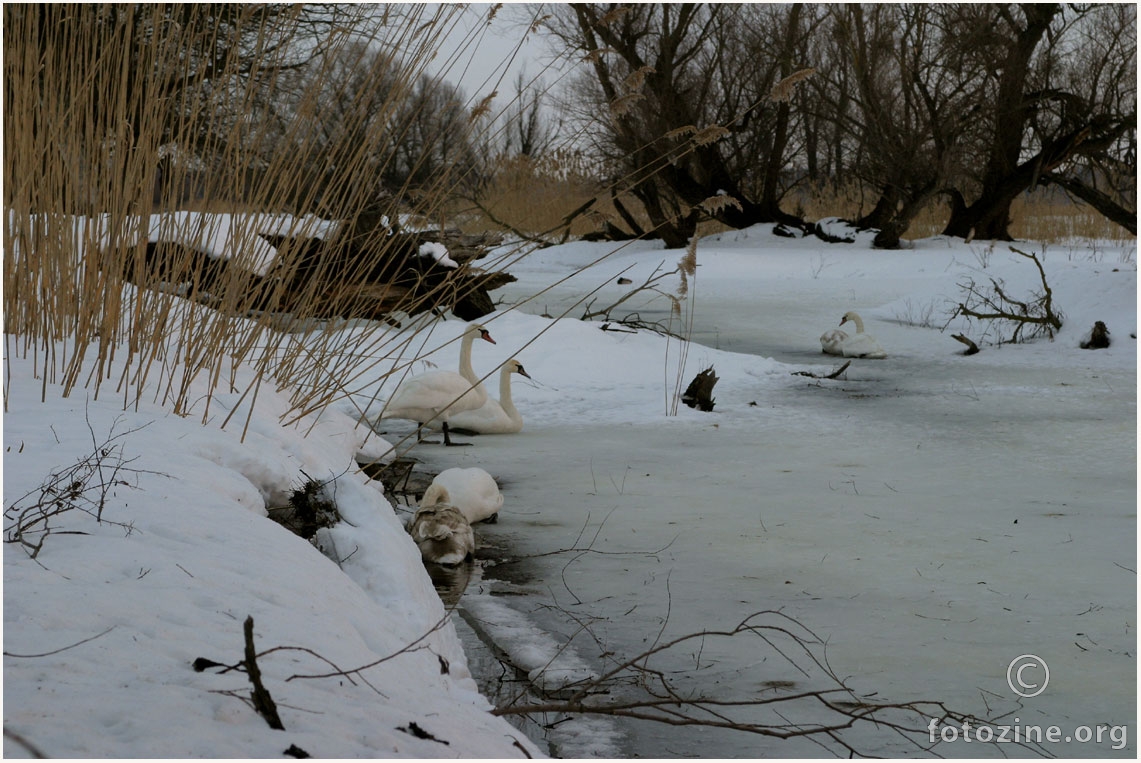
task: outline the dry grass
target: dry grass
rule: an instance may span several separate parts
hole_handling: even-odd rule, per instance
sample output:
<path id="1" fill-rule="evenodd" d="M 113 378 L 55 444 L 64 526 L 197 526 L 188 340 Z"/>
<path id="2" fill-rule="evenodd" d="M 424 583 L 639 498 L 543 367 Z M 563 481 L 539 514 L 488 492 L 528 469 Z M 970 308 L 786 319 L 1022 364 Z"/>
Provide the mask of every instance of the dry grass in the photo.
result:
<path id="1" fill-rule="evenodd" d="M 474 210 L 465 217 L 465 230 L 513 230 L 533 235 L 556 228 L 567 215 L 595 197 L 599 197 L 591 211 L 575 220 L 570 234 L 578 236 L 601 231 L 605 220 L 626 229 L 605 190 L 586 174 L 544 173 L 542 168 L 507 167 L 483 195 L 482 202 L 491 215 Z M 1011 233 L 1015 238 L 1061 243 L 1080 238 L 1100 240 L 1133 240 L 1133 236 L 1085 204 L 1071 202 L 1054 193 L 1038 192 L 1020 196 L 1013 205 Z M 876 201 L 876 194 L 853 183 L 837 189 L 827 188 L 811 192 L 791 194 L 782 206 L 810 221 L 832 216 L 854 218 L 870 210 Z M 910 241 L 941 234 L 951 211 L 946 201 L 936 201 L 922 211 L 904 237 Z M 644 227 L 649 228 L 650 223 L 637 200 L 624 193 L 620 199 Z M 708 219 L 699 224 L 699 236 L 725 231 L 723 224 Z"/>
<path id="2" fill-rule="evenodd" d="M 481 209 L 468 208 L 468 214 L 461 215 L 464 229 L 469 232 L 481 232 L 485 230 L 513 230 L 533 235 L 558 228 L 566 216 L 602 191 L 600 184 L 592 178 L 575 155 L 557 153 L 539 163 L 522 157 L 502 161 L 493 170 L 493 179 L 488 188 L 479 193 Z M 598 229 L 598 218 L 592 215 L 576 219 L 571 225 L 571 235 L 578 236 Z"/>
<path id="3" fill-rule="evenodd" d="M 457 219 L 462 219 L 465 232 L 480 232 L 485 230 L 512 231 L 534 236 L 554 230 L 560 237 L 566 230 L 564 219 L 593 199 L 593 203 L 586 212 L 573 218 L 569 230 L 570 236 L 578 237 L 603 231 L 606 221 L 624 231 L 628 231 L 628 227 L 616 210 L 608 189 L 601 183 L 585 174 L 542 173 L 531 168 L 508 167 L 506 171 L 497 173 L 494 181 L 479 199 L 482 209 L 463 206 L 458 208 Z M 652 223 L 635 197 L 628 193 L 621 193 L 618 198 L 644 230 L 652 230 Z M 726 231 L 726 225 L 706 218 L 698 224 L 698 236 Z"/>
<path id="4" fill-rule="evenodd" d="M 1087 205 L 1068 201 L 1055 192 L 1039 191 L 1020 196 L 1013 204 L 1011 234 L 1016 239 L 1039 240 L 1049 243 L 1061 243 L 1079 238 L 1102 240 L 1131 240 L 1135 238 L 1126 230 L 1111 222 Z M 800 207 L 796 211 L 810 220 L 830 216 L 854 218 L 871 210 L 877 199 L 876 193 L 853 182 L 838 189 L 826 188 L 798 198 Z M 910 240 L 925 238 L 940 234 L 949 219 L 950 207 L 946 200 L 939 200 L 926 207 L 916 218 L 904 238 Z"/>
<path id="5" fill-rule="evenodd" d="M 215 18 L 209 6 L 181 6 L 176 24 L 157 6 L 7 6 L 4 10 L 6 104 L 4 118 L 4 318 L 8 356 L 32 356 L 43 384 L 60 383 L 66 396 L 79 389 L 120 396 L 125 407 L 153 398 L 182 415 L 210 415 L 210 397 L 191 399 L 196 382 L 207 380 L 210 390 L 233 387 L 239 365 L 256 369 L 256 382 L 237 393 L 253 401 L 262 382 L 292 390 L 293 419 L 395 371 L 387 333 L 366 327 L 350 333 L 329 322 L 305 333 L 282 331 L 272 315 L 294 262 L 286 251 L 257 273 L 233 264 L 252 261 L 260 225 L 254 209 L 301 213 L 328 210 L 332 193 L 320 198 L 313 167 L 325 171 L 324 188 L 335 190 L 334 210 L 348 229 L 376 203 L 376 186 L 363 181 L 388 159 L 375 153 L 384 143 L 385 110 L 396 109 L 453 23 L 456 9 L 442 5 L 402 19 L 350 8 L 337 22 L 342 33 L 324 35 L 325 52 L 351 56 L 365 34 L 396 44 L 406 56 L 382 93 L 368 80 L 348 108 L 367 100 L 373 119 L 350 113 L 345 120 L 356 130 L 336 148 L 337 165 L 327 165 L 330 147 L 318 125 L 338 75 L 333 65 L 316 65 L 309 81 L 289 80 L 299 49 L 281 44 L 286 38 L 298 39 L 307 21 L 298 5 L 265 14 L 260 6 L 244 6 L 237 18 Z M 222 254 L 231 263 L 211 284 L 197 283 L 196 299 L 187 299 L 185 281 L 215 233 L 199 224 L 210 216 L 182 215 L 181 244 L 161 271 L 144 264 L 152 210 L 165 214 L 187 207 L 232 215 L 236 226 Z M 310 288 L 290 309 L 297 315 L 343 312 L 352 296 Z M 364 229 L 360 243 L 371 256 L 341 277 L 353 282 L 387 256 L 382 230 Z M 185 203 L 170 195 L 154 206 L 156 179 L 164 162 L 169 188 L 197 184 L 205 201 Z M 446 178 L 438 188 L 421 189 L 417 211 L 431 220 L 450 188 Z M 205 64 L 195 54 L 226 44 L 243 52 Z M 292 87 L 287 118 L 272 118 L 281 104 L 265 96 Z"/>
<path id="6" fill-rule="evenodd" d="M 349 333 L 330 321 L 303 333 L 284 331 L 275 315 L 297 254 L 282 250 L 270 268 L 229 267 L 211 283 L 193 283 L 198 299 L 187 299 L 186 277 L 215 233 L 199 224 L 209 216 L 183 215 L 182 243 L 162 273 L 143 266 L 152 213 L 185 210 L 232 214 L 236 227 L 222 254 L 232 263 L 256 264 L 260 213 L 336 216 L 370 255 L 339 276 L 352 283 L 388 256 L 383 230 L 357 224 L 378 211 L 377 175 L 394 157 L 383 154 L 392 120 L 457 18 L 454 6 L 416 6 L 417 15 L 379 14 L 354 5 L 336 23 L 341 33 L 316 36 L 324 53 L 305 79 L 296 77 L 297 49 L 280 43 L 305 31 L 302 6 L 243 6 L 236 17 L 214 18 L 211 6 L 180 6 L 173 24 L 163 6 L 7 5 L 4 10 L 4 314 L 7 356 L 32 356 L 42 385 L 61 383 L 65 395 L 86 388 L 96 395 L 118 395 L 128 407 L 150 397 L 185 415 L 209 412 L 210 398 L 191 400 L 191 391 L 204 379 L 211 389 L 234 385 L 239 365 L 257 369 L 257 380 L 240 393 L 254 399 L 262 382 L 293 390 L 293 419 L 398 371 L 388 333 L 368 326 Z M 625 227 L 590 165 L 574 152 L 558 152 L 538 163 L 517 160 L 500 165 L 479 209 L 456 201 L 463 180 L 445 172 L 425 188 L 386 189 L 415 202 L 403 210 L 439 226 L 461 224 L 469 232 L 505 228 L 533 235 L 556 230 L 567 216 L 594 198 L 593 208 L 572 221 L 571 236 L 599 231 L 606 221 Z M 1014 235 L 1054 241 L 1076 236 L 1114 240 L 1126 236 L 1084 207 L 1029 197 L 1016 205 Z M 840 193 L 807 195 L 793 211 L 808 218 L 855 215 L 875 198 L 848 187 Z M 354 290 L 329 291 L 311 286 L 288 306 L 295 315 L 347 313 Z M 367 68 L 349 98 L 339 101 L 345 132 L 334 140 L 326 132 L 330 93 L 344 92 L 344 78 Z M 947 211 L 933 206 L 909 232 L 915 238 L 941 230 Z M 370 37 L 404 53 L 401 63 L 366 57 Z M 197 187 L 196 202 L 154 190 L 162 167 L 165 188 Z M 194 53 L 228 46 L 243 52 L 205 64 Z M 623 195 L 624 206 L 649 229 L 639 204 Z M 488 99 L 477 93 L 465 107 L 470 116 Z M 473 133 L 491 123 L 470 117 L 465 128 Z M 722 226 L 706 221 L 698 233 L 712 233 Z"/>

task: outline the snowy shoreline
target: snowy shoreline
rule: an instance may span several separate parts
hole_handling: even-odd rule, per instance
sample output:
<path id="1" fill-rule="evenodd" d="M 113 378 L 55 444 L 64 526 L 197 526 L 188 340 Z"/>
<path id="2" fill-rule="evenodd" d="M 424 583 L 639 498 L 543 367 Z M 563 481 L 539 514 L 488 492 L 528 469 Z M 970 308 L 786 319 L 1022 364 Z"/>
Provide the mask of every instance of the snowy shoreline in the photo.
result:
<path id="1" fill-rule="evenodd" d="M 461 646 L 410 539 L 378 486 L 350 469 L 364 439 L 354 422 L 330 410 L 306 436 L 307 421 L 288 429 L 277 422 L 286 401 L 263 391 L 246 437 L 173 414 L 152 404 L 125 413 L 119 400 L 62 399 L 51 385 L 42 404 L 28 362 L 13 357 L 4 464 L 6 506 L 38 486 L 49 473 L 85 457 L 110 434 L 122 434 L 122 457 L 133 472 L 111 490 L 100 523 L 76 510 L 62 516 L 35 561 L 16 545 L 5 544 L 5 728 L 52 757 L 276 757 L 292 745 L 320 757 L 521 757 L 542 754 L 524 737 L 492 714 L 468 672 Z M 302 472 L 335 482 L 336 502 L 345 520 L 323 539 L 342 556 L 342 570 L 305 541 L 265 518 L 265 506 L 282 502 L 282 492 L 299 485 Z M 257 650 L 290 647 L 258 658 L 263 680 L 278 706 L 286 731 L 273 731 L 239 696 L 249 692 L 243 672 L 193 671 L 192 662 L 200 657 L 231 666 L 243 658 L 242 620 L 253 616 Z M 350 671 L 386 659 L 383 663 L 350 675 L 288 681 L 289 677 Z M 5 756 L 26 757 L 30 750 L 6 736 Z M 237 393 L 214 396 L 220 412 L 238 403 Z M 418 738 L 410 723 L 433 737 Z"/>
<path id="2" fill-rule="evenodd" d="M 1059 708 L 1080 707 L 1108 723 L 1135 716 L 1135 638 L 1121 625 L 1135 620 L 1135 561 L 1135 495 L 1125 489 L 1135 473 L 1136 247 L 1048 255 L 1052 286 L 1070 321 L 1056 341 L 985 351 L 964 364 L 945 335 L 898 319 L 952 296 L 958 271 L 1002 275 L 1019 293 L 1033 283 L 1015 261 L 995 255 L 987 268 L 970 271 L 973 248 L 931 239 L 904 253 L 781 238 L 752 229 L 703 239 L 698 251 L 695 336 L 683 377 L 713 362 L 720 378 L 714 415 L 688 410 L 665 416 L 679 345 L 653 333 L 600 332 L 599 324 L 502 311 L 485 321 L 498 343 L 472 358 L 480 376 L 518 354 L 536 382 L 516 387 L 516 402 L 527 423 L 521 435 L 482 437 L 473 447 L 416 451 L 435 468 L 479 465 L 505 481 L 501 523 L 476 532 L 526 555 L 570 547 L 586 522 L 616 511 L 599 540 L 608 550 L 640 552 L 686 530 L 671 551 L 638 567 L 619 555 L 571 568 L 569 580 L 614 647 L 631 650 L 664 609 L 660 581 L 672 574 L 675 628 L 722 621 L 728 614 L 708 591 L 734 591 L 760 609 L 773 599 L 836 628 L 836 648 L 868 686 L 908 697 L 917 689 L 892 664 L 905 656 L 937 656 L 926 669 L 942 679 L 974 650 L 989 649 L 977 675 L 939 685 L 953 700 L 976 701 L 978 686 L 1002 689 L 993 662 L 1024 641 L 1009 623 L 1033 618 L 1058 665 L 1055 691 L 1040 714 L 1089 721 Z M 126 410 L 113 368 L 97 402 L 82 388 L 64 400 L 55 382 L 36 377 L 44 356 L 19 357 L 9 336 L 3 494 L 8 511 L 33 504 L 46 477 L 81 460 L 118 434 L 126 485 L 111 485 L 100 523 L 78 510 L 63 513 L 35 559 L 14 543 L 5 544 L 5 728 L 47 755 L 62 757 L 272 757 L 293 746 L 320 757 L 522 757 L 543 752 L 498 716 L 477 689 L 457 635 L 389 499 L 353 465 L 389 450 L 351 414 L 387 399 L 392 384 L 373 383 L 318 416 L 283 427 L 287 396 L 263 386 L 243 438 L 253 371 L 233 368 L 234 389 L 215 389 L 207 412 L 205 379 L 194 379 L 189 415 L 180 416 L 146 396 Z M 795 368 L 831 368 L 815 339 L 850 307 L 858 308 L 888 349 L 889 359 L 859 363 L 835 386 L 811 385 L 790 375 Z M 339 565 L 264 516 L 304 479 L 330 480 L 345 521 L 320 537 Z M 635 283 L 678 252 L 642 241 L 545 295 L 533 311 L 557 313 L 602 281 L 599 303 L 620 292 L 610 273 L 627 272 Z M 285 731 L 273 731 L 244 700 L 250 684 L 242 672 L 193 671 L 197 657 L 232 666 L 242 660 L 242 621 L 253 616 L 261 676 L 281 711 Z M 579 243 L 537 251 L 517 266 L 516 299 L 597 258 L 605 246 Z M 534 648 L 533 670 L 551 654 L 528 628 L 559 633 L 537 608 L 519 630 L 519 649 Z M 1020 475 L 990 499 L 999 482 L 981 480 L 977 491 L 957 486 L 955 472 L 999 468 Z M 1079 351 L 1076 338 L 1094 319 L 1108 322 L 1116 343 L 1108 351 Z M 860 646 L 885 640 L 864 614 L 906 626 L 887 658 Z M 951 600 L 985 612 L 989 629 L 978 634 L 964 618 L 943 623 Z M 473 589 L 468 613 L 508 623 L 500 601 Z M 716 525 L 693 515 L 690 488 L 726 510 Z M 434 326 L 430 348 L 456 339 L 465 325 L 452 319 Z M 1102 646 L 1064 652 L 1075 623 Z M 705 563 L 705 543 L 737 543 L 716 568 Z M 871 426 L 877 438 L 855 458 L 849 440 Z M 677 744 L 750 754 L 696 735 Z M 581 753 L 612 755 L 661 734 Z M 597 670 L 591 649 L 581 647 L 574 670 Z M 1072 678 L 1078 670 L 1101 678 L 1097 694 Z M 30 749 L 6 736 L 5 755 L 27 758 Z M 453 364 L 453 345 L 431 359 L 442 367 Z M 694 453 L 717 455 L 689 476 Z M 1022 595 L 1047 607 L 1024 611 Z M 901 582 L 914 566 L 927 576 Z M 661 308 L 632 302 L 646 316 Z M 1046 543 L 1049 559 L 1029 552 Z"/>

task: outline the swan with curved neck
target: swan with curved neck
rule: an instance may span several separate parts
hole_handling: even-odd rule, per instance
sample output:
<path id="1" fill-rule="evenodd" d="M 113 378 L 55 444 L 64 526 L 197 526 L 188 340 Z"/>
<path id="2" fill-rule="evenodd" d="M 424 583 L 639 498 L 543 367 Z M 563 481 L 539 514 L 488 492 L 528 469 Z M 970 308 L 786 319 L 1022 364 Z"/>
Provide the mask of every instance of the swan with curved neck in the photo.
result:
<path id="1" fill-rule="evenodd" d="M 475 550 L 474 534 L 469 522 L 459 510 L 450 504 L 450 497 L 446 489 L 436 486 L 436 490 L 425 494 L 407 529 L 425 561 L 446 565 L 456 565 L 471 557 Z"/>
<path id="2" fill-rule="evenodd" d="M 451 416 L 461 412 L 475 410 L 483 406 L 487 399 L 487 392 L 472 367 L 471 360 L 472 345 L 476 337 L 495 344 L 489 333 L 482 325 L 473 324 L 464 332 L 461 344 L 459 373 L 444 370 L 432 371 L 407 379 L 393 394 L 381 415 L 381 419 L 397 418 L 415 421 L 418 426 L 418 441 L 422 441 L 422 430 L 424 425 L 430 422 L 438 422 L 443 432 L 445 445 L 459 445 L 451 441 L 448 422 Z"/>
<path id="3" fill-rule="evenodd" d="M 520 432 L 523 426 L 523 418 L 513 403 L 511 389 L 511 374 L 517 373 L 526 378 L 531 378 L 519 361 L 511 358 L 501 367 L 498 400 L 489 397 L 483 406 L 476 410 L 460 412 L 449 418 L 452 429 L 479 434 L 499 434 Z"/>
<path id="4" fill-rule="evenodd" d="M 843 315 L 840 326 L 850 321 L 854 323 L 856 328 L 856 333 L 842 341 L 840 345 L 841 354 L 845 357 L 850 357 L 874 359 L 887 358 L 886 352 L 875 337 L 864 332 L 864 324 L 860 316 L 855 311 L 848 311 Z"/>

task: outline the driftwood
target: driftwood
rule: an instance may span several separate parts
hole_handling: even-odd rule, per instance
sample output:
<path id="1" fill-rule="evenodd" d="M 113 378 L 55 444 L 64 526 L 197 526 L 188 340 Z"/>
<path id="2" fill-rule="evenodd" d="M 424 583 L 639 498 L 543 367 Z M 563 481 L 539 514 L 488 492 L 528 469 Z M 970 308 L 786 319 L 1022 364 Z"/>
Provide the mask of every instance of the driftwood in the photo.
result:
<path id="1" fill-rule="evenodd" d="M 296 312 L 303 308 L 306 317 L 331 317 L 384 319 L 397 310 L 412 315 L 431 310 L 450 308 L 463 320 L 474 320 L 495 310 L 489 291 L 516 280 L 508 272 L 483 272 L 470 264 L 486 255 L 488 248 L 502 242 L 498 234 L 469 235 L 450 230 L 421 232 L 347 236 L 328 240 L 262 236 L 278 250 L 281 261 L 274 276 L 281 281 L 280 298 L 266 309 Z M 430 256 L 421 256 L 418 251 L 424 243 L 442 243 L 448 251 L 448 256 L 459 265 L 455 268 L 440 265 Z"/>
<path id="2" fill-rule="evenodd" d="M 851 363 L 850 359 L 840 367 L 828 374 L 819 374 L 808 371 L 802 371 L 792 372 L 792 375 L 798 375 L 818 379 L 836 379 L 847 370 Z"/>
<path id="3" fill-rule="evenodd" d="M 378 228 L 368 232 L 358 229 L 329 239 L 257 234 L 277 250 L 277 257 L 269 273 L 263 276 L 236 268 L 230 260 L 175 242 L 146 242 L 120 258 L 110 257 L 108 262 L 120 262 L 122 278 L 143 287 L 168 289 L 216 308 L 236 312 L 289 313 L 298 318 L 358 318 L 391 320 L 392 312 L 416 313 L 451 308 L 462 320 L 474 320 L 496 309 L 489 292 L 515 280 L 508 272 L 485 272 L 472 265 L 503 239 L 496 233 L 468 235 L 455 230 L 408 232 L 395 232 Z M 458 267 L 443 266 L 431 256 L 420 256 L 420 247 L 426 243 L 441 243 Z"/>
<path id="4" fill-rule="evenodd" d="M 974 341 L 962 334 L 953 334 L 952 338 L 967 346 L 967 348 L 962 354 L 967 356 L 979 353 L 980 349 Z"/>
<path id="5" fill-rule="evenodd" d="M 713 411 L 715 402 L 712 396 L 712 390 L 719 378 L 714 372 L 713 366 L 700 372 L 690 383 L 683 394 L 681 400 L 688 406 L 704 412 Z"/>
<path id="6" fill-rule="evenodd" d="M 1034 293 L 1026 300 L 1019 300 L 1006 293 L 1003 282 L 992 277 L 990 290 L 977 284 L 973 279 L 959 285 L 966 297 L 951 316 L 951 320 L 960 315 L 984 321 L 1007 321 L 1015 326 L 1008 343 L 1027 341 L 1043 334 L 1052 339 L 1063 324 L 1063 315 L 1053 306 L 1053 293 L 1047 282 L 1043 264 L 1034 253 L 1028 253 L 1011 246 L 1009 251 L 1032 261 L 1037 268 L 1042 291 Z"/>

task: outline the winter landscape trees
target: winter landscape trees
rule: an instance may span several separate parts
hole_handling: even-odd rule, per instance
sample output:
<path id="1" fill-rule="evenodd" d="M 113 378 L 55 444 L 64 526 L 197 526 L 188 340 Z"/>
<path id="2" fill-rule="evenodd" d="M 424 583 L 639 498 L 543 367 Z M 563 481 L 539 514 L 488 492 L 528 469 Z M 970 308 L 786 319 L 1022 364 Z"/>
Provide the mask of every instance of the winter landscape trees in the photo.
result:
<path id="1" fill-rule="evenodd" d="M 735 201 L 709 214 L 731 228 L 759 222 L 799 221 L 794 200 L 817 182 L 858 182 L 874 195 L 858 224 L 882 230 L 877 245 L 894 248 L 919 210 L 939 199 L 951 202 L 946 235 L 1009 240 L 1010 206 L 1016 196 L 1044 184 L 1057 184 L 1132 230 L 1135 213 L 1135 9 L 1127 6 L 995 5 L 945 4 L 934 5 L 640 6 L 580 4 L 560 9 L 548 23 L 557 41 L 589 59 L 570 102 L 591 125 L 586 130 L 598 155 L 608 158 L 612 174 L 642 203 L 654 229 L 671 242 L 692 231 L 701 201 L 718 193 Z M 798 72 L 807 74 L 788 99 L 776 97 L 773 87 Z M 604 109 L 607 119 L 590 119 Z"/>
<path id="2" fill-rule="evenodd" d="M 271 194 L 296 211 L 348 216 L 345 187 L 364 187 L 372 205 L 424 201 L 461 210 L 466 196 L 487 210 L 496 173 L 516 171 L 510 158 L 586 155 L 598 201 L 588 207 L 603 235 L 651 235 L 681 247 L 704 218 L 736 229 L 760 222 L 806 224 L 805 201 L 827 187 L 857 189 L 863 200 L 848 215 L 861 226 L 879 229 L 878 246 L 896 247 L 922 209 L 945 208 L 944 234 L 963 238 L 1010 239 L 1011 203 L 1029 190 L 1054 189 L 1135 232 L 1136 10 L 1132 5 L 993 4 L 863 5 L 582 4 L 540 7 L 522 33 L 547 45 L 562 58 L 564 75 L 490 86 L 488 92 L 466 93 L 427 67 L 455 14 L 445 7 L 420 18 L 397 6 L 371 9 L 323 6 L 81 8 L 70 17 L 62 7 L 10 9 L 7 29 L 28 27 L 42 66 L 9 55 L 9 72 L 25 72 L 30 87 L 9 92 L 8 109 L 24 109 L 35 92 L 89 115 L 83 131 L 52 132 L 51 147 L 29 153 L 42 163 L 55 155 L 84 179 L 70 208 L 108 208 L 113 177 L 76 154 L 78 145 L 113 147 L 120 175 L 139 156 L 153 157 L 138 169 L 166 205 L 211 195 L 252 203 Z M 10 144 L 17 130 L 47 139 L 46 122 L 9 129 Z M 50 56 L 72 39 L 81 46 L 68 61 Z M 92 100 L 80 84 L 106 89 L 106 96 Z M 73 76 L 78 61 L 89 62 L 87 80 Z M 62 111 L 53 124 L 72 124 Z M 490 109 L 493 95 L 508 105 Z"/>
<path id="3" fill-rule="evenodd" d="M 523 8 L 519 39 L 544 40 L 562 63 L 529 78 L 487 80 L 468 93 L 438 61 L 458 60 L 449 38 L 459 6 L 221 5 L 5 6 L 4 140 L 5 405 L 15 409 L 32 458 L 53 458 L 77 439 L 33 420 L 36 401 L 62 418 L 79 395 L 89 392 L 94 409 L 165 419 L 177 436 L 148 435 L 147 457 L 177 441 L 179 471 L 222 452 L 234 490 L 215 471 L 178 473 L 179 483 L 202 493 L 175 517 L 146 514 L 151 530 L 185 522 L 181 536 L 237 520 L 259 542 L 267 496 L 297 474 L 292 453 L 267 466 L 247 449 L 286 436 L 304 460 L 341 473 L 363 519 L 398 525 L 383 496 L 359 478 L 354 459 L 379 457 L 361 428 L 385 384 L 428 360 L 437 310 L 466 320 L 462 292 L 484 276 L 471 263 L 487 251 L 477 233 L 511 231 L 526 244 L 498 250 L 500 271 L 532 246 L 570 237 L 662 239 L 667 247 L 689 245 L 677 293 L 659 290 L 660 269 L 611 282 L 644 285 L 601 299 L 611 307 L 592 311 L 594 290 L 574 295 L 576 307 L 602 315 L 640 293 L 657 292 L 692 323 L 699 233 L 769 224 L 741 234 L 741 252 L 720 250 L 722 262 L 768 266 L 753 250 L 811 231 L 815 219 L 837 214 L 876 231 L 859 239 L 884 248 L 901 247 L 921 213 L 943 204 L 939 230 L 962 239 L 1010 239 L 1018 201 L 1034 190 L 1079 200 L 1126 230 L 1136 231 L 1135 7 L 1131 5 L 838 5 L 800 4 L 582 4 Z M 54 524 L 59 516 L 130 531 L 102 514 L 103 500 L 125 481 L 95 479 L 116 455 L 93 437 L 94 456 L 52 474 L 7 508 L 12 538 L 39 561 L 41 543 L 87 542 Z M 1026 298 L 996 275 L 966 285 L 959 315 L 1014 322 L 1014 338 L 1062 329 L 1041 249 L 1035 256 L 1042 289 Z M 548 373 L 581 407 L 570 412 L 558 394 L 546 400 L 563 426 L 585 411 L 609 416 L 657 393 L 656 381 L 612 385 L 627 398 L 589 399 L 594 380 L 566 376 L 590 366 L 573 353 Z M 718 407 L 736 405 L 750 424 L 769 425 L 784 372 L 754 354 L 751 365 L 726 372 Z M 516 315 L 511 346 L 527 348 L 551 327 L 603 334 L 577 322 Z M 358 557 L 389 562 L 403 538 L 364 522 L 352 530 L 370 541 Z M 27 564 L 12 615 L 30 639 L 39 629 L 20 607 L 44 603 L 30 582 L 41 568 Z M 819 241 L 796 241 L 790 269 L 814 252 L 813 281 L 828 264 Z M 586 271 L 594 245 L 608 257 L 620 248 L 575 241 L 574 268 Z M 234 554 L 237 584 L 215 587 L 242 595 L 252 555 Z M 1134 274 L 1121 267 L 1087 282 L 1119 289 Z M 677 414 L 688 340 L 666 404 Z M 869 704 L 846 704 L 837 723 L 868 719 Z M 1123 346 L 1127 311 L 1117 295 L 1112 327 Z M 806 211 L 842 194 L 857 200 L 842 210 Z M 633 686 L 653 675 L 644 667 L 619 677 Z M 744 315 L 771 296 L 759 297 L 748 283 Z M 475 9 L 484 28 L 507 9 Z M 1104 315 L 1087 306 L 1079 315 L 1105 330 Z M 567 331 L 564 343 L 589 356 L 599 344 L 582 345 Z M 682 695 L 667 682 L 659 701 L 674 705 Z M 722 296 L 746 268 L 721 276 Z M 123 468 L 119 476 L 176 478 Z M 831 734 L 831 723 L 790 736 Z M 552 287 L 531 280 L 527 299 Z M 508 189 L 515 191 L 518 210 L 504 210 Z M 843 370 L 805 376 L 835 382 Z M 648 367 L 646 345 L 630 367 Z M 579 701 L 576 712 L 605 710 Z M 924 346 L 917 357 L 944 359 Z M 1119 378 L 1136 383 L 1131 364 Z"/>

